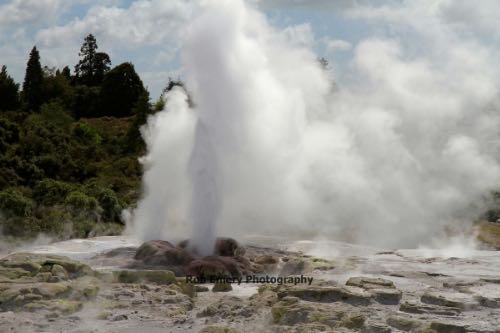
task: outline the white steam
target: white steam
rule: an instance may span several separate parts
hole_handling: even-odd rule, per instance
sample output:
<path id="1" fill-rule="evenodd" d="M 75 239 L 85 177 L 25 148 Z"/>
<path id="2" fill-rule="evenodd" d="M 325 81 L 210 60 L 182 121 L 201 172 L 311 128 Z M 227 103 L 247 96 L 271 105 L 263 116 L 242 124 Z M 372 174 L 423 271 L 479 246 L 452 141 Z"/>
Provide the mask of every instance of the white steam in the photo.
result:
<path id="1" fill-rule="evenodd" d="M 347 79 L 334 89 L 330 77 L 318 65 L 315 54 L 300 40 L 294 40 L 294 35 L 271 27 L 263 15 L 238 0 L 204 1 L 184 34 L 183 57 L 188 89 L 196 106 L 190 110 L 185 92 L 177 88 L 167 95 L 167 109 L 150 118 L 144 132 L 149 151 L 144 160 L 146 170 L 144 178 L 145 196 L 133 214 L 133 232 L 142 239 L 162 238 L 169 239 L 192 232 L 193 242 L 200 252 L 210 252 L 216 234 L 239 237 L 250 234 L 333 238 L 394 247 L 426 244 L 447 227 L 469 223 L 481 210 L 482 197 L 500 183 L 500 169 L 497 162 L 499 117 L 493 109 L 497 101 L 498 86 L 493 70 L 493 56 L 487 50 L 467 40 L 462 42 L 435 20 L 436 36 L 413 29 L 429 50 L 423 54 L 407 53 L 397 39 L 366 38 L 355 45 Z"/>

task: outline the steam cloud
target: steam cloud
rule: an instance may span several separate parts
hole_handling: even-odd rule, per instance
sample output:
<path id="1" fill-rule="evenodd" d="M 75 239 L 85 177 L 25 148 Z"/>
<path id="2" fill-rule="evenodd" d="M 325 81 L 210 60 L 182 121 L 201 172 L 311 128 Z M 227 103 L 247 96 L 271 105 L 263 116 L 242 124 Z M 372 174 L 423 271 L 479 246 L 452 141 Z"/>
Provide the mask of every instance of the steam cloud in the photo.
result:
<path id="1" fill-rule="evenodd" d="M 405 247 L 427 243 L 447 227 L 468 224 L 482 210 L 483 197 L 500 182 L 500 170 L 497 162 L 499 117 L 496 109 L 498 88 L 494 72 L 493 54 L 469 38 L 461 41 L 454 31 L 437 19 L 432 19 L 434 35 L 414 25 L 412 31 L 428 51 L 423 54 L 408 51 L 403 42 L 396 39 L 366 38 L 355 45 L 345 80 L 335 87 L 329 74 L 320 68 L 315 55 L 306 43 L 294 40 L 293 34 L 273 28 L 257 10 L 239 0 L 204 1 L 184 34 L 183 57 L 187 86 L 197 106 L 189 108 L 186 94 L 181 88 L 172 90 L 166 97 L 166 109 L 150 118 L 143 132 L 149 150 L 143 161 L 146 169 L 144 181 L 145 196 L 133 213 L 131 229 L 141 239 L 170 239 L 192 233 L 193 243 L 200 252 L 210 252 L 216 234 L 239 237 L 252 234 L 307 238 L 319 236 L 386 246 Z M 368 12 L 357 10 L 351 14 L 366 18 Z"/>

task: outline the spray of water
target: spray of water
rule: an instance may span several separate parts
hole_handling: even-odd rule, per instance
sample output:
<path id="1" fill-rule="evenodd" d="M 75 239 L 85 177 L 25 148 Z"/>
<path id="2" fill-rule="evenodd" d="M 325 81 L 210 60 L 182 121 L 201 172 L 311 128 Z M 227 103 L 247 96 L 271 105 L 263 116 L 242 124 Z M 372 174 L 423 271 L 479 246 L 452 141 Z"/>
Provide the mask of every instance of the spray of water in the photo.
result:
<path id="1" fill-rule="evenodd" d="M 414 246 L 428 242 L 451 225 L 459 226 L 470 222 L 480 210 L 483 196 L 500 182 L 500 170 L 496 159 L 499 118 L 493 110 L 497 100 L 497 87 L 491 54 L 477 45 L 450 37 L 451 31 L 434 25 L 437 35 L 420 33 L 430 51 L 420 55 L 407 55 L 399 40 L 368 38 L 356 44 L 345 82 L 334 89 L 331 77 L 319 66 L 314 53 L 288 30 L 281 31 L 270 26 L 263 15 L 240 0 L 203 1 L 183 36 L 183 58 L 187 85 L 196 106 L 189 109 L 186 93 L 177 88 L 168 94 L 166 109 L 150 118 L 143 133 L 148 145 L 148 154 L 144 158 L 144 197 L 132 215 L 131 229 L 140 239 L 163 238 L 168 239 L 191 233 L 194 247 L 203 254 L 211 251 L 216 234 L 235 236 L 254 234 L 307 238 L 318 236 L 393 247 Z"/>

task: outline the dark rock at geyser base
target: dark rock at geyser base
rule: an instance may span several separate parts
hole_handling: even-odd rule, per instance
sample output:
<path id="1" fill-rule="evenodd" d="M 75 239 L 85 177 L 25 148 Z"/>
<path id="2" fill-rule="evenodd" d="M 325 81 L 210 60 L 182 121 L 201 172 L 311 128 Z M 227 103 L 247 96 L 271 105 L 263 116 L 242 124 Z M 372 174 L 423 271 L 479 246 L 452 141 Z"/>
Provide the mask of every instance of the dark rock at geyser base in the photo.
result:
<path id="1" fill-rule="evenodd" d="M 182 241 L 177 247 L 167 241 L 159 240 L 154 240 L 146 242 L 139 247 L 135 254 L 134 259 L 141 262 L 144 266 L 160 267 L 173 271 L 176 276 L 183 276 L 187 275 L 205 278 L 216 277 L 238 277 L 251 272 L 251 265 L 248 259 L 236 254 L 245 253 L 234 239 L 228 238 L 218 238 L 215 245 L 214 251 L 214 255 L 203 257 L 189 251 L 189 240 Z"/>

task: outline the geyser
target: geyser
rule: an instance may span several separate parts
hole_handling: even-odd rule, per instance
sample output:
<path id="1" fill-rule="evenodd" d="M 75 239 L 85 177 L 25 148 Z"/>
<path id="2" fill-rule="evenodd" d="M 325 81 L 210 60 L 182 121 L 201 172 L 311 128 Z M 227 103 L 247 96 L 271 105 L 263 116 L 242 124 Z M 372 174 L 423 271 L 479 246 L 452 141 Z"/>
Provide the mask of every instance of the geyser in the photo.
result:
<path id="1" fill-rule="evenodd" d="M 500 182 L 500 172 L 497 159 L 499 118 L 490 108 L 497 103 L 497 81 L 491 70 L 494 66 L 493 55 L 466 37 L 458 38 L 453 30 L 433 17 L 433 35 L 418 27 L 412 32 L 429 51 L 407 54 L 404 42 L 395 39 L 367 38 L 359 41 L 354 50 L 346 82 L 339 82 L 336 89 L 332 89 L 332 79 L 317 63 L 316 56 L 297 34 L 272 28 L 261 13 L 238 0 L 203 1 L 183 35 L 182 55 L 187 87 L 196 105 L 189 109 L 186 93 L 179 88 L 169 92 L 165 110 L 151 117 L 143 132 L 149 149 L 144 161 L 144 197 L 133 213 L 133 232 L 141 239 L 170 239 L 191 234 L 191 245 L 204 254 L 211 252 L 216 234 L 239 237 L 243 234 L 333 238 L 396 247 L 429 243 L 447 227 L 469 223 L 482 209 L 482 198 Z"/>

